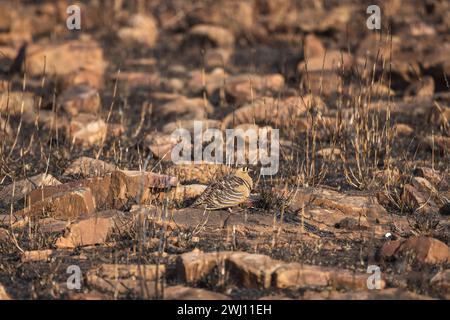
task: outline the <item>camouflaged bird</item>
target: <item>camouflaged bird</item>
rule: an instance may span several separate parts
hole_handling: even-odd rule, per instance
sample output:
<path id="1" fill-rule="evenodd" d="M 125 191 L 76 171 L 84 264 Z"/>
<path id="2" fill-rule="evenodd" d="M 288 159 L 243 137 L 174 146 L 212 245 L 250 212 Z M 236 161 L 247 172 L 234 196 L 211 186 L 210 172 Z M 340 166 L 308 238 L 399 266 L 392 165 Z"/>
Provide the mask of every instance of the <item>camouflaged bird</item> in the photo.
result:
<path id="1" fill-rule="evenodd" d="M 215 210 L 234 207 L 244 202 L 250 195 L 253 184 L 252 178 L 248 175 L 249 169 L 246 167 L 235 169 L 234 173 L 228 175 L 208 186 L 205 190 L 195 201 L 192 205 L 193 207 L 197 207 L 201 206 L 207 210 Z"/>

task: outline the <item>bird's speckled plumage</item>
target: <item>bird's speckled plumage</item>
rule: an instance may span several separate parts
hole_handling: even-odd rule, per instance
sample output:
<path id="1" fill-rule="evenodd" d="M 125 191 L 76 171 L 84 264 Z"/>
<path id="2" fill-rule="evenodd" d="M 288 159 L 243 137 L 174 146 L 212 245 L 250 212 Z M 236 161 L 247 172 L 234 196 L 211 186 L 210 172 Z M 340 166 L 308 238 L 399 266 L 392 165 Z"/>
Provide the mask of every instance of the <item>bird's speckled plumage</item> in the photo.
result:
<path id="1" fill-rule="evenodd" d="M 211 184 L 205 190 L 195 201 L 192 206 L 200 206 L 205 208 L 208 210 L 217 210 L 236 206 L 242 203 L 249 197 L 253 184 L 252 178 L 248 175 L 248 169 L 245 167 L 238 169 L 233 173 L 224 177 L 218 181 Z"/>

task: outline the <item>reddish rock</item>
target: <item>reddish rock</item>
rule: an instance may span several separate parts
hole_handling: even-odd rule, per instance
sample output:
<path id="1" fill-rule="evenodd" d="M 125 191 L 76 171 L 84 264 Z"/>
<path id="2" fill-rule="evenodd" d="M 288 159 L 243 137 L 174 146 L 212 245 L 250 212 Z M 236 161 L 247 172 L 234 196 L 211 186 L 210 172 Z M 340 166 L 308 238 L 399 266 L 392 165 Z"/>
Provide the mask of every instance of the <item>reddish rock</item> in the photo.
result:
<path id="1" fill-rule="evenodd" d="M 435 196 L 438 192 L 436 188 L 425 178 L 421 177 L 414 177 L 411 181 L 412 185 L 424 193 L 428 196 L 431 197 Z"/>
<path id="2" fill-rule="evenodd" d="M 400 240 L 394 240 L 392 241 L 391 241 L 384 243 L 380 250 L 380 255 L 381 257 L 388 258 L 393 257 L 402 243 L 402 241 Z"/>
<path id="3" fill-rule="evenodd" d="M 232 48 L 211 48 L 206 51 L 204 59 L 206 68 L 212 68 L 223 67 L 224 65 L 228 65 L 234 51 Z"/>
<path id="4" fill-rule="evenodd" d="M 337 30 L 343 30 L 352 18 L 356 9 L 356 7 L 350 4 L 347 5 L 343 4 L 342 5 L 336 6 L 328 10 L 320 9 L 314 9 L 311 7 L 300 10 L 297 17 L 298 21 L 297 22 L 302 30 L 311 32 L 316 31 L 323 31 L 332 29 Z"/>
<path id="5" fill-rule="evenodd" d="M 134 199 L 138 201 L 144 202 L 148 200 L 150 196 L 150 192 L 157 190 L 166 190 L 176 186 L 178 182 L 176 178 L 170 176 L 152 173 L 153 172 L 145 172 L 129 170 L 117 170 L 112 173 L 111 180 L 110 194 L 113 202 L 116 207 L 120 207 L 129 199 Z"/>
<path id="6" fill-rule="evenodd" d="M 8 293 L 7 292 L 4 286 L 0 283 L 0 300 L 12 300 L 12 299 Z"/>
<path id="7" fill-rule="evenodd" d="M 93 216 L 94 217 L 81 218 L 70 224 L 67 228 L 65 235 L 57 239 L 55 246 L 58 248 L 73 248 L 81 246 L 100 244 L 105 243 L 107 236 L 111 233 L 113 226 L 113 222 L 111 217 Z"/>
<path id="8" fill-rule="evenodd" d="M 33 205 L 40 201 L 59 194 L 67 192 L 71 192 L 76 189 L 81 188 L 88 188 L 91 192 L 94 199 L 96 207 L 112 206 L 111 196 L 109 193 L 111 179 L 110 175 L 106 175 L 103 177 L 97 177 L 85 179 L 78 180 L 55 186 L 47 186 L 36 189 L 29 193 L 26 199 L 28 205 Z"/>
<path id="9" fill-rule="evenodd" d="M 124 71 L 114 75 L 113 80 L 117 81 L 125 87 L 132 88 L 137 88 L 142 87 L 146 88 L 151 87 L 156 87 L 160 85 L 161 79 L 159 74 L 155 72 L 150 72 L 152 73 L 147 72 L 131 71 Z"/>
<path id="10" fill-rule="evenodd" d="M 44 250 L 40 250 L 26 251 L 21 254 L 21 262 L 25 263 L 29 262 L 46 261 L 50 259 L 55 253 L 56 251 L 51 249 L 48 249 Z"/>
<path id="11" fill-rule="evenodd" d="M 196 25 L 191 28 L 189 32 L 189 38 L 194 39 L 206 39 L 212 42 L 216 46 L 225 48 L 234 46 L 235 39 L 233 34 L 228 30 L 224 28 L 219 26 L 209 25 Z"/>
<path id="12" fill-rule="evenodd" d="M 169 135 L 171 134 L 166 134 L 158 132 L 152 132 L 145 137 L 144 145 L 148 147 L 154 156 L 159 159 L 170 162 L 172 161 L 172 150 L 178 143 L 178 139 Z"/>
<path id="13" fill-rule="evenodd" d="M 273 275 L 273 285 L 277 288 L 307 287 L 321 287 L 329 285 L 329 273 L 323 271 L 320 267 L 298 264 L 300 263 L 288 263 L 290 264 L 285 264 L 280 267 L 276 269 Z"/>
<path id="14" fill-rule="evenodd" d="M 413 23 L 407 25 L 405 29 L 407 29 L 405 31 L 415 37 L 426 36 L 435 36 L 436 32 L 435 27 L 422 21 L 413 21 Z"/>
<path id="15" fill-rule="evenodd" d="M 317 228 L 322 231 L 335 231 L 331 228 L 341 228 L 340 222 L 346 218 L 344 214 L 341 211 L 333 209 L 317 208 L 306 208 L 303 210 L 304 199 L 306 199 L 306 195 L 303 199 L 297 195 L 296 196 L 298 203 L 291 203 L 290 208 L 298 212 L 298 214 L 303 214 L 307 222 L 312 221 L 321 224 Z M 302 232 L 308 230 L 300 225 L 298 229 Z M 347 227 L 345 220 L 342 228 Z M 362 222 L 367 220 L 364 217 L 365 220 L 361 219 L 359 220 Z M 347 217 L 349 219 L 353 219 L 355 218 Z M 358 220 L 355 222 L 358 223 Z"/>
<path id="16" fill-rule="evenodd" d="M 402 196 L 404 202 L 411 208 L 418 208 L 422 205 L 426 204 L 427 200 L 423 194 L 413 186 L 410 184 L 406 184 L 405 186 L 404 184 Z"/>
<path id="17" fill-rule="evenodd" d="M 323 32 L 327 30 L 334 29 L 342 30 L 351 18 L 354 10 L 354 6 L 348 5 L 339 5 L 327 10 L 320 8 L 315 8 L 312 6 L 308 6 L 300 8 L 288 2 L 282 1 L 266 1 L 258 1 L 258 4 L 263 2 L 263 5 L 258 5 L 266 15 L 264 21 L 270 31 L 282 30 L 298 28 L 305 32 Z M 266 13 L 267 7 L 271 7 L 269 15 L 267 11 Z M 266 5 L 266 3 L 270 3 L 270 5 Z"/>
<path id="18" fill-rule="evenodd" d="M 43 173 L 24 179 L 15 182 L 10 184 L 3 188 L 0 192 L 0 201 L 7 203 L 11 203 L 23 198 L 27 194 L 33 190 L 42 186 L 49 186 L 62 184 L 58 180 L 51 175 Z"/>
<path id="19" fill-rule="evenodd" d="M 96 114 L 100 111 L 101 107 L 100 95 L 97 89 L 88 85 L 83 84 L 79 85 L 73 86 L 66 90 L 59 96 L 58 101 L 59 105 L 71 116 L 75 116 L 79 113 L 92 113 Z"/>
<path id="20" fill-rule="evenodd" d="M 16 212 L 16 215 L 23 216 L 31 216 L 35 217 L 48 216 L 56 218 L 70 219 L 75 218 L 81 215 L 94 213 L 95 209 L 95 202 L 90 189 L 83 187 L 78 188 L 74 188 L 68 191 L 57 193 L 40 201 L 38 201 L 18 212 Z"/>
<path id="21" fill-rule="evenodd" d="M 201 6 L 194 10 L 189 10 L 187 13 L 188 20 L 198 21 L 200 22 L 227 27 L 232 32 L 237 35 L 246 35 L 251 34 L 255 20 L 254 8 L 256 7 L 256 4 L 252 2 L 232 1 L 228 1 L 226 2 L 213 2 L 206 6 Z M 169 21 L 166 22 L 168 25 Z M 173 21 L 174 19 L 169 19 Z"/>
<path id="22" fill-rule="evenodd" d="M 342 288 L 354 290 L 366 289 L 368 288 L 367 281 L 370 275 L 370 274 L 354 272 L 347 270 L 332 269 L 328 271 L 330 275 L 330 284 L 334 287 L 338 288 Z M 380 278 L 380 289 L 383 289 L 386 285 L 384 280 Z"/>
<path id="23" fill-rule="evenodd" d="M 133 217 L 125 215 L 123 212 L 115 210 L 104 210 L 96 213 L 91 217 L 95 218 L 106 218 L 110 219 L 111 224 L 110 233 L 113 232 L 118 234 L 123 233 L 129 233 L 131 228 L 134 224 Z M 50 218 L 46 218 L 38 220 L 39 231 L 45 234 L 50 233 L 54 234 L 57 233 L 65 233 L 66 237 L 69 233 L 74 224 L 82 220 L 85 220 L 90 217 L 87 216 L 83 216 L 72 222 L 66 219 L 65 220 Z M 93 219 L 90 221 L 98 221 Z"/>
<path id="24" fill-rule="evenodd" d="M 293 288 L 316 287 L 325 287 L 330 285 L 337 288 L 354 289 L 367 289 L 367 280 L 370 275 L 369 274 L 354 272 L 347 270 L 307 265 L 296 263 L 292 263 L 288 264 L 285 264 L 276 270 L 273 275 L 273 285 L 278 288 Z M 381 279 L 381 288 L 384 288 L 385 282 Z"/>
<path id="25" fill-rule="evenodd" d="M 164 293 L 164 299 L 169 300 L 230 300 L 230 298 L 225 295 L 211 291 L 203 289 L 186 287 L 184 286 L 178 285 L 176 286 L 172 286 L 165 288 Z"/>
<path id="26" fill-rule="evenodd" d="M 98 177 L 90 178 L 85 180 L 86 186 L 90 188 L 92 192 L 95 202 L 97 209 L 108 208 L 112 208 L 113 201 L 111 199 L 112 195 L 110 194 L 111 182 L 111 174 L 107 174 L 102 177 Z"/>
<path id="27" fill-rule="evenodd" d="M 156 58 L 150 57 L 140 58 L 136 58 L 130 57 L 125 60 L 125 64 L 127 67 L 136 68 L 148 68 L 156 65 L 158 61 Z"/>
<path id="28" fill-rule="evenodd" d="M 121 28 L 118 32 L 118 36 L 124 43 L 132 45 L 144 45 L 148 47 L 152 47 L 155 45 L 158 38 L 158 32 L 157 21 L 150 15 L 138 14 L 134 14 L 128 21 L 128 26 Z"/>
<path id="29" fill-rule="evenodd" d="M 204 253 L 198 250 L 195 250 L 191 252 L 185 253 L 178 257 L 177 262 L 177 272 L 179 280 L 194 284 L 202 280 L 210 274 L 214 268 L 220 265 L 224 265 L 224 260 L 230 256 L 231 252 L 220 252 Z"/>
<path id="30" fill-rule="evenodd" d="M 27 206 L 31 206 L 52 196 L 66 192 L 70 192 L 78 188 L 86 187 L 82 182 L 78 181 L 71 182 L 62 184 L 54 186 L 43 186 L 32 191 L 26 196 L 26 202 Z"/>
<path id="31" fill-rule="evenodd" d="M 82 41 L 78 40 L 67 41 L 61 44 L 30 45 L 27 51 L 27 56 L 26 60 L 28 73 L 33 76 L 41 76 L 43 72 L 44 60 L 46 65 L 45 70 L 46 74 L 51 74 L 59 76 L 65 76 L 70 74 L 79 70 L 88 70 L 103 75 L 107 64 L 103 57 L 103 52 L 100 44 L 95 41 L 91 40 Z"/>
<path id="32" fill-rule="evenodd" d="M 411 84 L 405 89 L 404 96 L 407 100 L 422 98 L 429 98 L 433 97 L 434 93 L 435 87 L 434 79 L 430 76 L 426 76 L 421 79 Z"/>
<path id="33" fill-rule="evenodd" d="M 374 219 L 381 215 L 387 214 L 386 210 L 378 202 L 376 197 L 372 196 L 364 196 L 348 195 L 327 189 L 315 189 L 314 196 L 312 200 L 314 204 L 322 207 L 339 210 L 350 216 L 357 217 L 361 215 L 370 219 Z"/>
<path id="34" fill-rule="evenodd" d="M 308 69 L 308 73 L 304 72 L 301 75 L 300 83 L 299 87 L 303 90 L 310 92 L 315 96 L 330 97 L 336 96 L 339 92 L 339 88 L 343 86 L 344 82 L 342 77 L 336 72 L 328 70 L 321 71 L 309 71 Z"/>
<path id="35" fill-rule="evenodd" d="M 80 144 L 86 147 L 90 147 L 94 145 L 98 145 L 103 142 L 106 137 L 107 131 L 107 126 L 104 120 L 94 115 L 90 114 L 79 114 L 74 118 L 72 118 L 66 132 L 67 135 L 71 141 L 71 142 Z"/>
<path id="36" fill-rule="evenodd" d="M 400 123 L 398 123 L 394 125 L 393 129 L 396 135 L 403 136 L 409 136 L 413 134 L 414 133 L 414 129 L 410 126 L 406 124 Z"/>
<path id="37" fill-rule="evenodd" d="M 207 118 L 207 115 L 213 112 L 213 107 L 208 101 L 201 98 L 189 98 L 181 96 L 165 104 L 159 106 L 155 106 L 154 112 L 158 119 L 165 122 L 184 120 L 203 120 Z"/>
<path id="38" fill-rule="evenodd" d="M 171 134 L 177 129 L 181 128 L 189 131 L 193 138 L 194 137 L 199 136 L 204 134 L 206 130 L 211 128 L 216 129 L 220 129 L 221 125 L 221 121 L 213 120 L 207 119 L 209 120 L 179 120 L 174 122 L 170 122 L 164 125 L 161 131 L 166 134 Z M 202 129 L 201 132 L 196 132 L 195 127 L 196 124 L 200 124 Z"/>
<path id="39" fill-rule="evenodd" d="M 406 184 L 403 189 L 403 193 L 402 195 L 403 199 L 411 208 L 423 213 L 432 213 L 438 211 L 438 204 L 434 201 L 440 201 L 437 197 L 438 193 L 436 189 L 426 179 L 419 177 L 414 177 L 412 180 L 412 184 Z"/>
<path id="40" fill-rule="evenodd" d="M 377 99 L 384 100 L 390 97 L 394 97 L 396 94 L 394 90 L 387 85 L 379 82 L 374 82 L 376 83 L 371 83 L 367 85 L 356 83 L 344 84 L 344 94 L 350 96 L 350 97 L 355 96 L 371 96 L 373 100 L 379 100 Z"/>
<path id="41" fill-rule="evenodd" d="M 32 113 L 34 109 L 36 96 L 34 94 L 29 92 L 15 91 L 5 91 L 4 93 L 0 92 L 0 110 L 3 114 L 16 115 L 20 115 L 22 112 L 26 114 Z"/>
<path id="42" fill-rule="evenodd" d="M 431 238 L 427 237 L 409 237 L 401 246 L 399 251 L 404 252 L 412 251 L 416 256 L 419 261 L 432 264 L 437 263 L 446 262 L 450 262 L 450 248 L 444 243 L 436 239 Z"/>
<path id="43" fill-rule="evenodd" d="M 424 178 L 434 185 L 434 187 L 441 189 L 447 189 L 450 187 L 448 182 L 445 176 L 445 174 L 443 174 L 438 171 L 428 167 L 419 167 L 414 170 L 414 174 L 418 177 L 420 177 Z"/>
<path id="44" fill-rule="evenodd" d="M 343 69 L 345 70 L 349 70 L 353 64 L 353 57 L 349 53 L 335 50 L 326 51 L 325 55 L 310 57 L 312 58 L 307 57 L 307 59 L 299 64 L 297 68 L 300 73 L 303 73 L 307 71 L 310 72 L 326 70 L 333 70 L 338 71 Z"/>
<path id="45" fill-rule="evenodd" d="M 447 270 L 440 271 L 433 276 L 430 281 L 430 285 L 434 287 L 438 287 L 444 290 L 445 291 L 450 292 L 450 269 L 445 269 Z"/>
<path id="46" fill-rule="evenodd" d="M 184 79 L 177 78 L 173 77 L 174 78 L 163 79 L 164 86 L 169 90 L 172 92 L 182 92 L 185 87 L 185 83 Z"/>
<path id="47" fill-rule="evenodd" d="M 7 19 L 6 19 L 8 26 L 0 31 L 0 44 L 7 44 L 17 46 L 26 42 L 32 42 L 32 32 L 34 29 L 32 24 L 32 20 L 28 17 L 26 13 L 24 15 L 23 9 L 13 8 L 6 8 L 2 6 L 0 9 L 2 11 L 7 12 Z M 15 3 L 10 5 L 16 7 Z M 0 19 L 3 20 L 3 16 L 1 16 Z"/>
<path id="48" fill-rule="evenodd" d="M 85 85 L 97 89 L 103 88 L 104 83 L 103 78 L 103 74 L 94 71 L 88 70 L 80 69 L 76 70 L 62 78 L 61 89 L 65 90 L 71 87 L 81 85 Z"/>
<path id="49" fill-rule="evenodd" d="M 230 277 L 246 288 L 269 288 L 271 285 L 272 273 L 283 264 L 281 262 L 274 260 L 267 256 L 258 254 L 251 254 L 239 252 L 235 252 L 226 260 L 226 268 L 230 273 Z"/>
<path id="50" fill-rule="evenodd" d="M 322 42 L 318 37 L 313 34 L 309 34 L 305 36 L 304 43 L 303 48 L 304 46 L 304 54 L 308 59 L 316 57 L 323 57 L 325 54 L 325 48 Z"/>
<path id="51" fill-rule="evenodd" d="M 205 89 L 208 95 L 212 95 L 216 90 L 224 86 L 226 82 L 227 74 L 224 69 L 220 68 L 216 68 L 209 73 L 206 73 L 201 70 L 196 70 L 190 73 L 190 78 L 187 83 L 187 87 L 194 93 L 200 93 Z"/>
<path id="52" fill-rule="evenodd" d="M 445 243 L 433 238 L 421 236 L 413 236 L 399 243 L 399 241 L 393 241 L 384 245 L 381 250 L 380 253 L 383 258 L 397 258 L 404 255 L 411 254 L 420 262 L 430 264 L 445 263 L 450 261 L 450 248 Z"/>
<path id="53" fill-rule="evenodd" d="M 228 78 L 225 85 L 225 92 L 227 96 L 232 98 L 233 101 L 239 104 L 244 102 L 251 101 L 266 91 L 280 92 L 283 88 L 285 83 L 284 77 L 280 74 L 271 74 L 263 76 L 248 74 L 244 74 L 231 77 Z"/>

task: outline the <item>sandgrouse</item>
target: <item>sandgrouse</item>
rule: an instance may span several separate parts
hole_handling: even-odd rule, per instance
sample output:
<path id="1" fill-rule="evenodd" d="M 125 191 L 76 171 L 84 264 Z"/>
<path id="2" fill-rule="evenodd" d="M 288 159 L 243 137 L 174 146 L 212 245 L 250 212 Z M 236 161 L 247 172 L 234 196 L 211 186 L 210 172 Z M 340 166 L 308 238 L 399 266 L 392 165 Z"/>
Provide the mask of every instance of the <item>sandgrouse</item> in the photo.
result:
<path id="1" fill-rule="evenodd" d="M 205 190 L 195 201 L 192 205 L 194 207 L 202 207 L 208 210 L 215 210 L 229 208 L 236 206 L 246 201 L 246 200 L 250 195 L 251 190 L 253 186 L 253 181 L 249 174 L 249 169 L 246 167 L 236 169 L 233 173 L 232 173 L 215 182 L 208 186 Z"/>

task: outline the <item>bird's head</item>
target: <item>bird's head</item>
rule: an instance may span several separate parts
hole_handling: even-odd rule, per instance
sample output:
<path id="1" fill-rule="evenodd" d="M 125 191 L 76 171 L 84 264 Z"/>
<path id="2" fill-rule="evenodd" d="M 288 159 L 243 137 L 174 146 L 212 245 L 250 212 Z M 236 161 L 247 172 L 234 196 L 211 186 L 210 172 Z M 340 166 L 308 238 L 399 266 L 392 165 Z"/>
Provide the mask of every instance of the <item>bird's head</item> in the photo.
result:
<path id="1" fill-rule="evenodd" d="M 249 176 L 249 173 L 254 171 L 254 170 L 246 166 L 242 166 L 244 167 L 237 168 L 235 172 L 236 175 L 239 176 L 243 177 L 244 176 Z"/>

